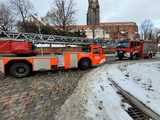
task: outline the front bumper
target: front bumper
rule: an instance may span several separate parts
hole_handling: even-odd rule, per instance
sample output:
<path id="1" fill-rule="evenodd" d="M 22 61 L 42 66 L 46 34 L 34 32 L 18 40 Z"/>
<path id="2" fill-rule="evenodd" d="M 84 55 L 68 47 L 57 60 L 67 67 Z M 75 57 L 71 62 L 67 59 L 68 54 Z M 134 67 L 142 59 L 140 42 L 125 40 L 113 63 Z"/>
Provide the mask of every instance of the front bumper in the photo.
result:
<path id="1" fill-rule="evenodd" d="M 107 60 L 105 58 L 101 60 L 99 64 L 102 64 L 106 62 Z"/>

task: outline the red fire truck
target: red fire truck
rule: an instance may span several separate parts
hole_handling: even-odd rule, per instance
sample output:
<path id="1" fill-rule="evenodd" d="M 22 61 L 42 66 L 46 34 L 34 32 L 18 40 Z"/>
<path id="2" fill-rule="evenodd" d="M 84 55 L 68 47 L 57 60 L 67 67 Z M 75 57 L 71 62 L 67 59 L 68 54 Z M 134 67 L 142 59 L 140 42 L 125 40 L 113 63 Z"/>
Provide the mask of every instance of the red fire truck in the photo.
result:
<path id="1" fill-rule="evenodd" d="M 116 50 L 118 58 L 121 60 L 124 58 L 128 58 L 134 60 L 132 59 L 147 58 L 151 58 L 156 54 L 157 50 L 157 43 L 152 41 L 145 41 L 137 40 L 133 41 L 132 39 L 132 41 L 128 40 L 122 40 L 117 42 Z"/>
<path id="2" fill-rule="evenodd" d="M 105 56 L 102 49 L 101 45 L 95 44 L 76 45 L 72 45 L 66 44 L 68 45 L 62 44 L 53 44 L 55 43 L 49 44 L 36 44 L 37 47 L 33 47 L 34 45 L 30 42 L 25 40 L 9 39 L 1 39 L 0 42 L 0 51 L 1 55 L 0 60 L 0 71 L 3 73 L 9 74 L 13 76 L 18 78 L 25 77 L 29 75 L 34 71 L 54 70 L 60 68 L 66 69 L 75 68 L 79 68 L 83 70 L 84 70 L 92 66 L 96 66 L 101 64 L 101 63 L 105 62 Z"/>

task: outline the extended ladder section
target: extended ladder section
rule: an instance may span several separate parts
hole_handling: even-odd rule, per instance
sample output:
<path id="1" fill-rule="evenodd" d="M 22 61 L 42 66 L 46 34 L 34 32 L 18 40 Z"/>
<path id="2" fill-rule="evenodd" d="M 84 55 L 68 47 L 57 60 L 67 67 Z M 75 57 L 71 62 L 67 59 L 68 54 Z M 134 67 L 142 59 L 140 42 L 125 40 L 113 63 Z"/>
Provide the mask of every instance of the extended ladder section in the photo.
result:
<path id="1" fill-rule="evenodd" d="M 64 44 L 68 45 L 66 44 L 73 45 L 84 45 L 91 44 L 95 43 L 100 44 L 103 46 L 111 44 L 109 41 L 107 41 L 96 39 L 92 39 L 77 37 L 60 36 L 54 35 L 37 34 L 33 33 L 20 33 L 12 32 L 4 31 L 0 30 L 0 38 L 4 37 L 8 38 L 19 39 L 23 39 L 28 40 L 34 43 L 35 44 Z"/>

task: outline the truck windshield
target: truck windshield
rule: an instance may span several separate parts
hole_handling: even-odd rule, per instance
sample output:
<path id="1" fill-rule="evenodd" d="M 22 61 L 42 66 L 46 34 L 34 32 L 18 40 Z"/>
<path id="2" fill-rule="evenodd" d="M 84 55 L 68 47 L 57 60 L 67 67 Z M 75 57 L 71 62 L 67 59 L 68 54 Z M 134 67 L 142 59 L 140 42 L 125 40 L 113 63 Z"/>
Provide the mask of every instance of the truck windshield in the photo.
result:
<path id="1" fill-rule="evenodd" d="M 116 47 L 119 48 L 128 48 L 129 46 L 129 42 L 127 41 L 120 41 L 118 42 Z"/>

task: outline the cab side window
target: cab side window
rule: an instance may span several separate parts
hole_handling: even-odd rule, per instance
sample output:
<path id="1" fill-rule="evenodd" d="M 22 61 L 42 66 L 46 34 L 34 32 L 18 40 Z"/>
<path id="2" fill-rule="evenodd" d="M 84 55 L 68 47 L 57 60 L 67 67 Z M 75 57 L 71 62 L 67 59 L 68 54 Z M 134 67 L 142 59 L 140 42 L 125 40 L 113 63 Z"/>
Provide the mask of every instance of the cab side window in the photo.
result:
<path id="1" fill-rule="evenodd" d="M 83 49 L 82 47 L 82 52 L 90 52 L 92 50 L 88 47 L 84 47 Z"/>
<path id="2" fill-rule="evenodd" d="M 94 48 L 93 50 L 93 54 L 99 54 L 100 52 L 99 48 Z"/>

